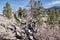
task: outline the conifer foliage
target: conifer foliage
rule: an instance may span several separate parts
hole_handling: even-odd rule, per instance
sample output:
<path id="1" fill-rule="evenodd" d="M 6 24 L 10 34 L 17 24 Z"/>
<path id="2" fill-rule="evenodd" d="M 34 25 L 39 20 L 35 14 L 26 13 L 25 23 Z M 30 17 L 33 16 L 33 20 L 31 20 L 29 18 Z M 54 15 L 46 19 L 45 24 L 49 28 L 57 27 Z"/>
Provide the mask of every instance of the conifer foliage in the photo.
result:
<path id="1" fill-rule="evenodd" d="M 12 11 L 9 3 L 7 2 L 4 8 L 4 14 L 7 18 L 11 18 L 12 14 Z"/>

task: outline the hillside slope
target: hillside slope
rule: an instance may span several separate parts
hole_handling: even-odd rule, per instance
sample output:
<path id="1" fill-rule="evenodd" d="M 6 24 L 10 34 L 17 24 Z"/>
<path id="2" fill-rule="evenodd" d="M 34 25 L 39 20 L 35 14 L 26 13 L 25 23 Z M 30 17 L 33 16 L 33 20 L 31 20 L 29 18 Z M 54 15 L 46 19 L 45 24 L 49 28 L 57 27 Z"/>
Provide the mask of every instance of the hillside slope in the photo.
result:
<path id="1" fill-rule="evenodd" d="M 8 19 L 4 16 L 0 15 L 0 40 L 60 40 L 60 29 L 55 28 L 57 27 L 52 28 L 46 27 L 41 27 L 39 30 L 36 26 L 35 30 L 32 26 L 31 28 L 32 22 L 31 24 L 27 23 L 29 24 L 25 27 L 23 28 L 19 28 L 21 27 L 16 24 L 15 25 L 15 21 L 11 21 L 15 19 Z M 28 28 L 27 29 L 27 27 L 28 27 Z"/>

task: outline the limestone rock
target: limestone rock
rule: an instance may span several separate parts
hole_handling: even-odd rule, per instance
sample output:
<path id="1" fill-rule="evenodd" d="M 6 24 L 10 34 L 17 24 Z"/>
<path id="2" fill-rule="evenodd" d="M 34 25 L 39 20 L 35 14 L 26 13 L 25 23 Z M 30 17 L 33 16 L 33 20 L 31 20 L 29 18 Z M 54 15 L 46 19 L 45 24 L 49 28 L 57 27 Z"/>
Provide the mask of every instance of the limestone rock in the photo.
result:
<path id="1" fill-rule="evenodd" d="M 0 40 L 60 40 L 60 29 L 55 28 L 57 27 L 52 28 L 46 27 L 48 26 L 44 24 L 40 29 L 36 27 L 35 28 L 35 24 L 31 21 L 26 23 L 28 24 L 24 26 L 19 27 L 21 26 L 17 25 L 14 18 L 10 19 L 11 20 L 8 19 L 4 16 L 0 15 Z M 21 27 L 22 27 L 22 28 L 21 29 Z"/>

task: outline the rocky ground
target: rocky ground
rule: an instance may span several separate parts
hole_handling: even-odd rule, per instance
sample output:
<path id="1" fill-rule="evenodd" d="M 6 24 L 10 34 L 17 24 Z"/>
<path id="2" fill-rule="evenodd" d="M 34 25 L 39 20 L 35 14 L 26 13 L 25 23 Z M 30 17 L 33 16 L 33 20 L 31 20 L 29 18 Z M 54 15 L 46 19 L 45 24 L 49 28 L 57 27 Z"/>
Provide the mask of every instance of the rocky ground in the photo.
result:
<path id="1" fill-rule="evenodd" d="M 1 15 L 0 16 L 0 40 L 60 40 L 60 29 L 57 29 L 55 26 L 54 28 L 44 27 L 44 26 L 40 28 L 40 29 L 36 27 L 31 27 L 34 26 L 34 22 L 32 22 L 30 21 L 25 27 L 21 28 L 19 28 L 21 27 L 14 22 L 16 20 L 11 20 L 10 18 L 10 20 L 5 17 Z"/>

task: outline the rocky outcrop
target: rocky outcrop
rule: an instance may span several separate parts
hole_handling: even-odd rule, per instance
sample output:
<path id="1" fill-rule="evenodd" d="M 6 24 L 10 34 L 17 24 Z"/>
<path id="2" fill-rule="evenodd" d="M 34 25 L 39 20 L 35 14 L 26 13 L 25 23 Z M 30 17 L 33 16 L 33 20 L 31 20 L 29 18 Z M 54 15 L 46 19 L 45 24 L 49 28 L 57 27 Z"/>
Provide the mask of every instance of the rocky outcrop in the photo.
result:
<path id="1" fill-rule="evenodd" d="M 0 40 L 60 40 L 60 29 L 55 28 L 57 27 L 52 28 L 48 28 L 50 27 L 43 26 L 39 29 L 40 28 L 35 27 L 35 22 L 29 21 L 27 25 L 21 28 L 19 25 L 17 25 L 14 19 L 8 19 L 5 17 L 1 15 L 0 16 Z"/>
<path id="2" fill-rule="evenodd" d="M 13 19 L 8 19 L 4 16 L 0 15 L 0 40 L 19 40 L 17 39 L 21 40 L 19 39 L 24 40 L 32 40 L 36 39 L 32 37 L 34 37 L 33 34 L 34 33 L 35 33 L 33 28 L 32 28 L 30 24 L 24 27 L 20 28 L 20 26 L 16 24 L 15 20 Z M 31 27 L 29 30 L 28 26 Z M 14 20 L 14 21 L 13 22 L 13 20 Z"/>

